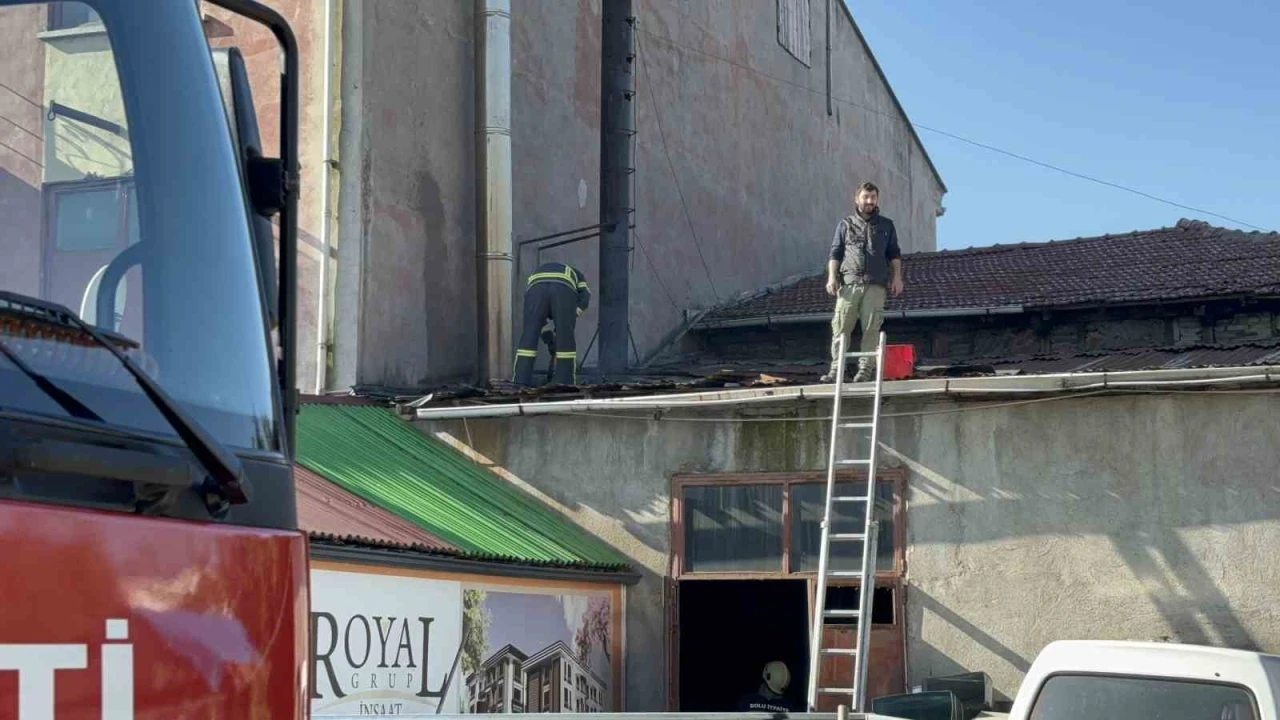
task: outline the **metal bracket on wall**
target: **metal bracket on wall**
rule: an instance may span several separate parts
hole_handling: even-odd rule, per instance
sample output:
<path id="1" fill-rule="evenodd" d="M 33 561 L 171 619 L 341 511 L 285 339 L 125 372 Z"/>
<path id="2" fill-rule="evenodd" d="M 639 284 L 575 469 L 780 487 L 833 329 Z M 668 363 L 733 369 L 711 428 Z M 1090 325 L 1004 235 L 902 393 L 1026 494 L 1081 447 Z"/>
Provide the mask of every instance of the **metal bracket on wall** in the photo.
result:
<path id="1" fill-rule="evenodd" d="M 47 118 L 51 123 L 60 115 L 111 133 L 119 137 L 127 138 L 127 131 L 120 125 L 86 112 L 75 109 L 57 102 L 51 102 L 47 114 Z"/>

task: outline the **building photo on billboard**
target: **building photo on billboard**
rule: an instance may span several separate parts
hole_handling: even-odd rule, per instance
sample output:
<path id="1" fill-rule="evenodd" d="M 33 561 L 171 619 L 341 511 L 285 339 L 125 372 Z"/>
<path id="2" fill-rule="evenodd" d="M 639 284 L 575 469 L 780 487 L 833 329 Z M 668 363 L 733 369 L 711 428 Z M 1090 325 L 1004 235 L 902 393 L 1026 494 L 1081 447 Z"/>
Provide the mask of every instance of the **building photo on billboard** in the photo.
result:
<path id="1" fill-rule="evenodd" d="M 539 592 L 476 588 L 464 589 L 463 610 L 468 630 L 462 656 L 466 701 L 464 712 L 480 714 L 509 713 L 586 713 L 609 712 L 615 708 L 612 679 L 615 655 L 613 599 L 609 593 L 584 594 L 544 590 Z"/>

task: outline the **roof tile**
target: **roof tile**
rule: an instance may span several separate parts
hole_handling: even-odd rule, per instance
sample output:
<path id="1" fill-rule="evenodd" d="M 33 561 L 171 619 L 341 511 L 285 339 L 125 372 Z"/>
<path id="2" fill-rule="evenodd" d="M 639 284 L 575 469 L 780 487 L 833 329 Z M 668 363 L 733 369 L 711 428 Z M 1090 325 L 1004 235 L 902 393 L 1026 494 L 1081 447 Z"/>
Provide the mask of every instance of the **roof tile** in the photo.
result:
<path id="1" fill-rule="evenodd" d="M 1088 238 L 910 254 L 905 260 L 906 292 L 888 301 L 887 310 L 983 308 L 1018 305 L 1028 308 L 1180 300 L 1239 294 L 1280 294 L 1280 233 L 1246 233 L 1183 219 L 1173 227 Z M 776 292 L 764 294 L 708 313 L 701 322 L 706 323 L 744 318 L 831 312 L 832 300 L 825 292 L 823 276 L 818 273 Z"/>

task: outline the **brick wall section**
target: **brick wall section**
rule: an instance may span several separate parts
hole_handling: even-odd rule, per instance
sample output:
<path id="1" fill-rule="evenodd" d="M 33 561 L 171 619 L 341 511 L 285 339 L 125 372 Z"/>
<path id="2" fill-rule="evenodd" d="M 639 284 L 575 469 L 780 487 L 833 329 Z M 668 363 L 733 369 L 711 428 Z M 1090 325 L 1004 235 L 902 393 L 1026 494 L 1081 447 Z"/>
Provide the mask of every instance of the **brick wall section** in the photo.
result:
<path id="1" fill-rule="evenodd" d="M 919 358 L 956 361 L 981 358 L 1047 354 L 1059 354 L 1140 348 L 1186 346 L 1209 343 L 1226 344 L 1280 338 L 1280 301 L 1263 301 L 1242 307 L 1225 304 L 1202 306 L 1182 305 L 1093 309 L 975 318 L 955 318 L 924 320 L 890 320 L 884 323 L 890 342 L 914 345 Z M 830 339 L 829 326 L 822 322 L 761 328 L 737 328 L 697 332 L 687 337 L 682 350 L 704 351 L 726 359 L 773 359 L 804 360 L 826 357 Z"/>

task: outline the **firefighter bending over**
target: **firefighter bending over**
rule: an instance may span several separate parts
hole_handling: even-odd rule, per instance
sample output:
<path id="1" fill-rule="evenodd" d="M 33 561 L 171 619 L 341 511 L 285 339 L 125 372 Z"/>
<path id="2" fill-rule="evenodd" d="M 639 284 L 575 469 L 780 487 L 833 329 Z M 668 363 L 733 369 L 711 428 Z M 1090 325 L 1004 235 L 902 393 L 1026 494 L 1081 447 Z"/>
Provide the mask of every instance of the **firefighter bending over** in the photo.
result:
<path id="1" fill-rule="evenodd" d="M 533 384 L 533 373 L 541 331 L 549 318 L 554 325 L 553 348 L 553 383 L 567 385 L 575 384 L 577 364 L 575 334 L 577 317 L 589 307 L 590 290 L 583 274 L 574 267 L 561 263 L 549 262 L 541 264 L 529 278 L 524 299 L 524 313 L 521 337 L 516 352 L 514 380 L 519 385 L 529 386 Z"/>

